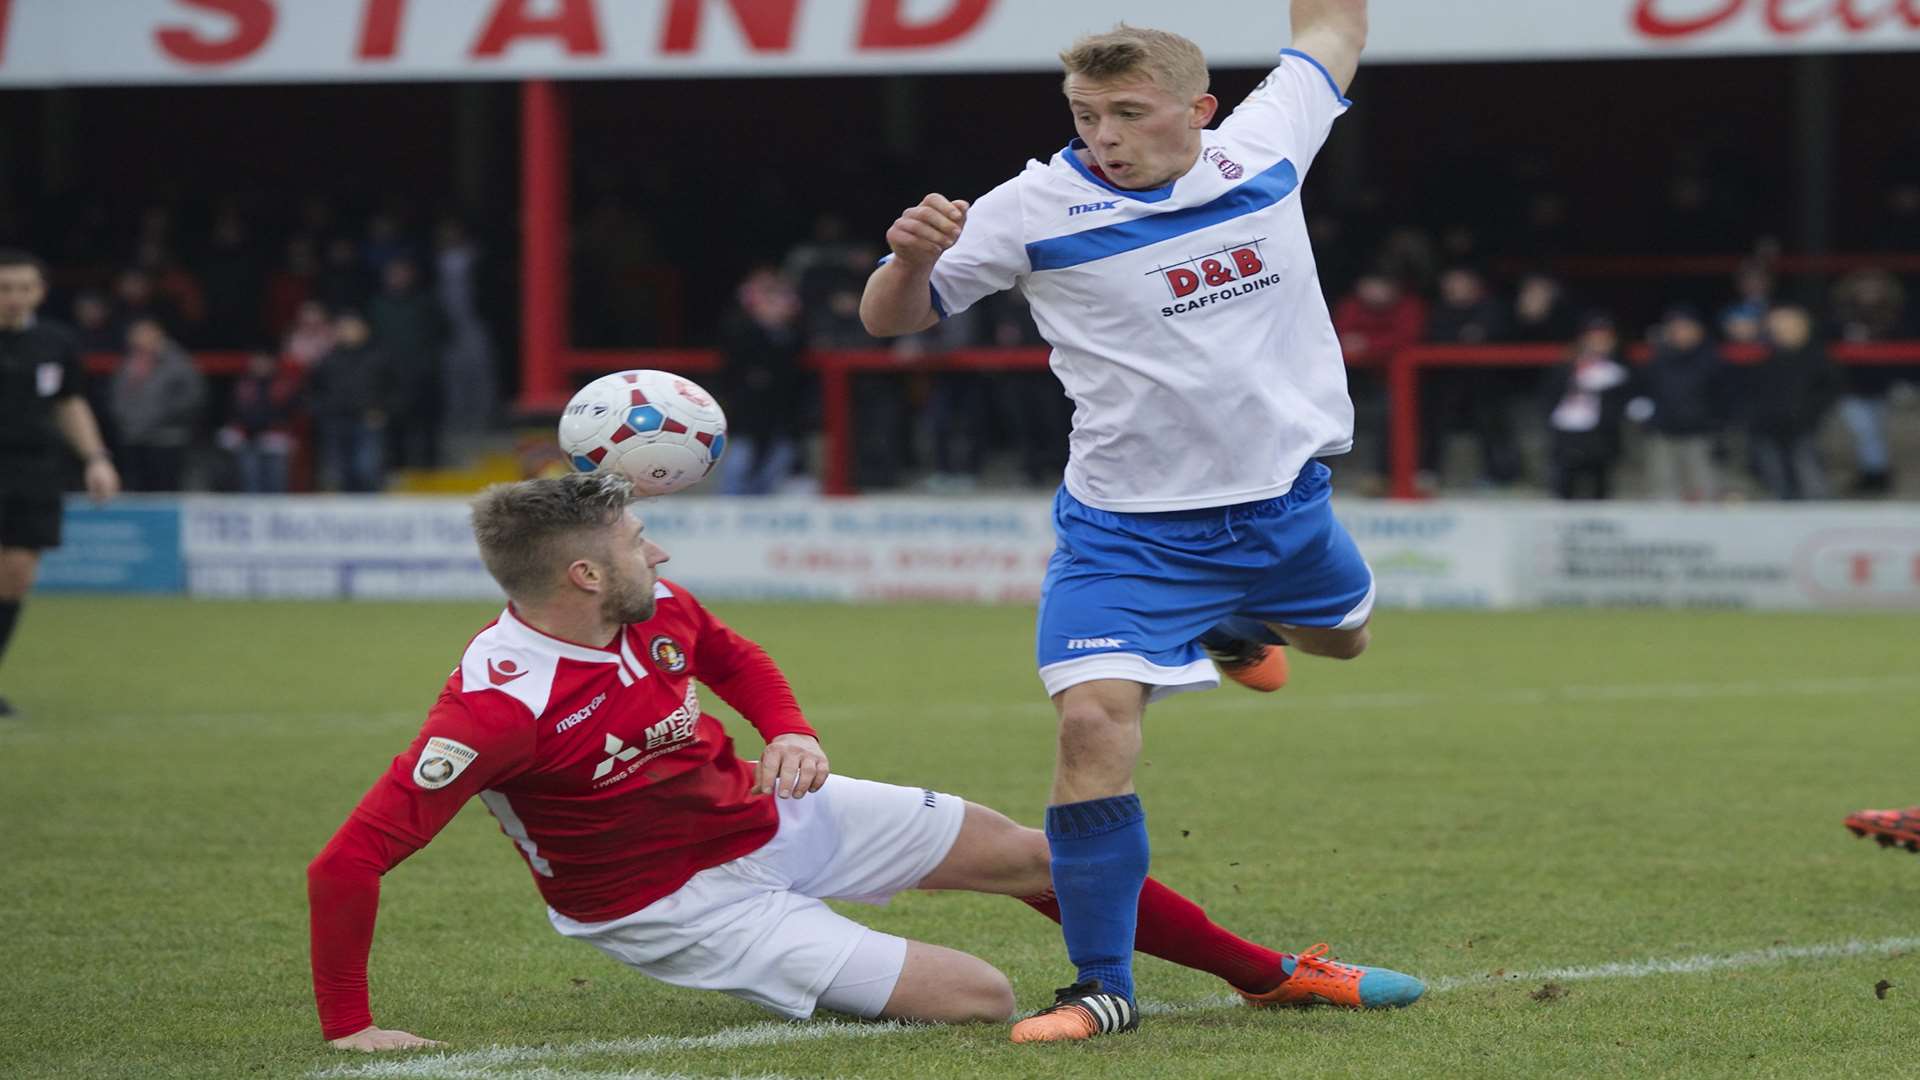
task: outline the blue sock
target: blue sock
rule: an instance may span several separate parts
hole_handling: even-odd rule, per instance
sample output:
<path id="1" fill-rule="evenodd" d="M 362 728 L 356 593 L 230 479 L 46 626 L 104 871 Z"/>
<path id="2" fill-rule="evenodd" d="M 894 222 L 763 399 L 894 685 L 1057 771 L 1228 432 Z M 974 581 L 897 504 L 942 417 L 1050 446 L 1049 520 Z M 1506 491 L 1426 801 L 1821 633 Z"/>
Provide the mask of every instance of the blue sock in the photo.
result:
<path id="1" fill-rule="evenodd" d="M 1078 971 L 1077 980 L 1098 979 L 1105 990 L 1134 1000 L 1132 965 L 1139 898 L 1148 870 L 1149 848 L 1143 813 L 1137 794 L 1047 807 L 1045 831 L 1050 845 L 1052 880 L 1068 954 Z"/>
<path id="2" fill-rule="evenodd" d="M 1286 645 L 1286 641 L 1266 624 L 1258 620 L 1241 616 L 1228 616 L 1198 639 L 1201 646 L 1229 653 L 1239 641 L 1252 641 L 1272 645 Z"/>

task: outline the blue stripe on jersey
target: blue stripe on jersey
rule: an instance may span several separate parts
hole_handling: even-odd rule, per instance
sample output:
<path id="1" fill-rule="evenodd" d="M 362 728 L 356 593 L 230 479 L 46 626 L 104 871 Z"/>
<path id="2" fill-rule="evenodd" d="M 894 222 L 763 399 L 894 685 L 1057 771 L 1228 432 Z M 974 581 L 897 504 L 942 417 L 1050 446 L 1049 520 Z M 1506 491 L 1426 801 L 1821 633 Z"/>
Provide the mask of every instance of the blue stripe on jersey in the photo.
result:
<path id="1" fill-rule="evenodd" d="M 1298 174 L 1291 160 L 1283 160 L 1211 202 L 1027 244 L 1026 249 L 1032 271 L 1058 270 L 1139 249 L 1265 209 L 1283 200 L 1298 187 Z"/>
<path id="2" fill-rule="evenodd" d="M 1295 49 L 1289 48 L 1281 50 L 1281 56 L 1293 56 L 1306 61 L 1320 71 L 1337 99 L 1343 106 L 1350 107 L 1354 103 L 1343 94 L 1338 84 L 1323 64 L 1311 55 Z"/>

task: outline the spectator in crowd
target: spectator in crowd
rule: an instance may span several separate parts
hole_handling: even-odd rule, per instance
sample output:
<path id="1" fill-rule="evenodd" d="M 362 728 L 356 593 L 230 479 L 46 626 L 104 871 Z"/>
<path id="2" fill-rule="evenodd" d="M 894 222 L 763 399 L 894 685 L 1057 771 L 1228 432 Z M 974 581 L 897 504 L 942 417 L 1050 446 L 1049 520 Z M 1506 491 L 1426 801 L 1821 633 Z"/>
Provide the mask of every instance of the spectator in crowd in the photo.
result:
<path id="1" fill-rule="evenodd" d="M 1710 339 L 1699 311 L 1685 305 L 1670 308 L 1654 331 L 1653 355 L 1638 379 L 1640 396 L 1630 403 L 1630 417 L 1648 423 L 1647 474 L 1649 493 L 1659 499 L 1715 500 L 1723 491 L 1714 459 L 1715 445 L 1725 412 L 1726 381 L 1723 357 Z"/>
<path id="2" fill-rule="evenodd" d="M 151 280 L 154 295 L 172 312 L 175 320 L 168 328 L 172 332 L 198 344 L 207 316 L 206 291 L 199 278 L 176 258 L 172 250 L 155 239 L 142 242 L 136 253 L 136 264 Z"/>
<path id="3" fill-rule="evenodd" d="M 393 423 L 387 428 L 389 461 L 393 466 L 434 468 L 440 465 L 440 431 L 445 406 L 442 373 L 443 352 L 448 338 L 446 321 L 436 300 L 419 288 L 417 265 L 408 257 L 390 260 L 385 269 L 382 292 L 369 303 L 368 320 L 375 341 L 391 368 Z"/>
<path id="4" fill-rule="evenodd" d="M 956 493 L 974 490 L 984 468 L 987 443 L 992 428 L 990 375 L 978 371 L 950 370 L 930 374 L 924 417 L 932 456 L 932 473 L 925 479 L 929 490 L 938 493 Z M 924 332 L 892 342 L 896 356 L 911 360 L 930 359 L 983 345 L 990 331 L 985 310 L 970 309 L 945 319 Z"/>
<path id="5" fill-rule="evenodd" d="M 1612 473 L 1621 453 L 1621 429 L 1630 389 L 1630 373 L 1618 357 L 1619 341 L 1612 319 L 1601 313 L 1584 318 L 1569 360 L 1549 371 L 1544 384 L 1548 405 L 1550 489 L 1557 499 L 1608 499 L 1612 492 Z"/>
<path id="6" fill-rule="evenodd" d="M 300 304 L 284 339 L 282 355 L 303 371 L 312 369 L 335 345 L 335 322 L 323 304 L 317 300 L 307 300 Z"/>
<path id="7" fill-rule="evenodd" d="M 1509 337 L 1516 342 L 1563 342 L 1574 338 L 1578 328 L 1573 305 L 1563 285 L 1551 275 L 1535 272 L 1522 277 L 1517 288 Z"/>
<path id="8" fill-rule="evenodd" d="M 115 279 L 113 291 L 113 311 L 112 334 L 116 350 L 124 348 L 128 334 L 137 321 L 154 321 L 165 329 L 182 323 L 181 314 L 170 302 L 156 295 L 153 280 L 147 272 L 136 267 L 122 270 Z"/>
<path id="9" fill-rule="evenodd" d="M 400 259 L 413 260 L 413 252 L 404 234 L 398 215 L 390 210 L 374 214 L 368 224 L 367 238 L 362 254 L 371 281 L 384 281 L 389 265 Z"/>
<path id="10" fill-rule="evenodd" d="M 438 299 L 447 335 L 443 364 L 447 392 L 446 409 L 450 426 L 461 431 L 482 431 L 491 427 L 499 404 L 491 334 L 480 314 L 482 253 L 465 226 L 459 219 L 447 218 L 436 230 L 436 280 Z"/>
<path id="11" fill-rule="evenodd" d="M 186 352 L 173 342 L 155 319 L 141 318 L 129 325 L 124 360 L 112 380 L 109 397 L 122 451 L 119 462 L 127 491 L 160 492 L 181 490 L 187 454 L 205 395 L 204 380 Z"/>
<path id="12" fill-rule="evenodd" d="M 357 244 L 350 236 L 336 235 L 327 241 L 322 261 L 315 277 L 313 293 L 329 310 L 358 309 L 368 300 L 372 291 Z"/>
<path id="13" fill-rule="evenodd" d="M 198 265 L 206 296 L 206 323 L 202 332 L 206 344 L 226 348 L 257 341 L 265 328 L 262 323 L 265 294 L 265 274 L 239 210 L 230 205 L 222 207 L 216 216 L 208 249 L 201 257 Z"/>
<path id="14" fill-rule="evenodd" d="M 1007 441 L 1018 447 L 1021 472 L 1029 485 L 1051 488 L 1059 485 L 1067 460 L 1073 403 L 1046 365 L 1027 370 L 1007 372 L 996 379 L 999 413 L 1014 429 L 1005 432 Z M 1047 349 L 1047 344 L 1037 329 L 1024 294 L 1018 288 L 989 296 L 984 302 L 992 344 L 1000 348 Z"/>
<path id="15" fill-rule="evenodd" d="M 1359 277 L 1352 291 L 1335 305 L 1333 322 L 1349 364 L 1362 356 L 1382 360 L 1396 351 L 1419 343 L 1428 321 L 1427 305 L 1420 297 L 1406 290 L 1400 280 L 1383 271 L 1377 270 Z"/>
<path id="16" fill-rule="evenodd" d="M 319 436 L 323 482 L 329 489 L 350 492 L 374 492 L 384 488 L 385 433 L 393 396 L 393 377 L 387 360 L 373 344 L 370 325 L 356 309 L 339 312 L 334 319 L 336 343 L 309 375 L 310 398 Z"/>
<path id="17" fill-rule="evenodd" d="M 1815 335 L 1812 317 L 1804 307 L 1783 304 L 1767 316 L 1768 354 L 1753 376 L 1748 401 L 1748 431 L 1755 467 L 1765 488 L 1780 500 L 1826 498 L 1828 487 L 1815 444 L 1815 434 L 1839 395 L 1841 379 Z"/>
<path id="18" fill-rule="evenodd" d="M 1743 265 L 1737 272 L 1735 278 L 1736 299 L 1720 313 L 1720 327 L 1725 340 L 1736 343 L 1756 343 L 1764 340 L 1769 313 L 1774 307 L 1775 280 L 1764 261 L 1754 260 Z"/>
<path id="19" fill-rule="evenodd" d="M 113 308 L 105 296 L 98 292 L 87 290 L 76 294 L 73 304 L 73 322 L 80 350 L 84 354 L 110 353 L 118 351 L 124 346 L 124 333 L 116 335 Z"/>
<path id="20" fill-rule="evenodd" d="M 1892 490 L 1892 459 L 1886 432 L 1887 396 L 1898 373 L 1892 367 L 1863 365 L 1850 368 L 1845 375 L 1847 394 L 1839 401 L 1839 413 L 1853 438 L 1856 466 L 1852 494 L 1867 496 L 1885 495 Z M 1906 315 L 1906 291 L 1898 278 L 1882 270 L 1861 270 L 1847 275 L 1835 283 L 1831 294 L 1837 339 L 1850 343 L 1886 342 L 1906 339 L 1912 335 Z"/>
<path id="21" fill-rule="evenodd" d="M 289 490 L 289 463 L 295 446 L 294 425 L 302 391 L 302 368 L 263 349 L 249 354 L 247 371 L 233 385 L 228 422 L 218 431 L 218 444 L 233 456 L 241 490 L 248 493 L 279 494 Z"/>
<path id="22" fill-rule="evenodd" d="M 1481 452 L 1481 481 L 1496 485 L 1510 484 L 1520 476 L 1520 460 L 1511 415 L 1515 403 L 1508 383 L 1498 372 L 1482 369 L 1460 370 L 1442 369 L 1428 372 L 1423 380 L 1423 462 L 1428 472 L 1439 472 L 1446 438 L 1454 429 L 1474 432 Z M 1484 345 L 1504 341 L 1509 327 L 1505 305 L 1492 293 L 1484 277 L 1475 269 L 1458 265 L 1446 271 L 1440 278 L 1440 298 L 1430 314 L 1427 336 L 1432 343 Z"/>
<path id="23" fill-rule="evenodd" d="M 312 239 L 297 235 L 287 245 L 285 262 L 271 273 L 266 284 L 264 308 L 266 325 L 273 333 L 281 333 L 294 322 L 301 305 L 315 298 L 318 288 L 319 265 Z"/>
<path id="24" fill-rule="evenodd" d="M 802 331 L 800 298 L 792 280 L 770 265 L 754 268 L 736 290 L 737 308 L 726 320 L 721 335 L 722 374 L 719 381 L 729 422 L 730 447 L 722 463 L 724 493 L 735 495 L 762 495 L 775 493 L 790 474 L 797 456 L 805 342 Z"/>
<path id="25" fill-rule="evenodd" d="M 1387 405 L 1385 366 L 1397 351 L 1419 343 L 1428 325 L 1427 303 L 1389 272 L 1377 269 L 1358 278 L 1352 291 L 1337 302 L 1331 317 L 1349 368 L 1349 390 L 1356 412 L 1356 453 L 1362 467 L 1383 475 L 1386 468 L 1385 434 Z"/>

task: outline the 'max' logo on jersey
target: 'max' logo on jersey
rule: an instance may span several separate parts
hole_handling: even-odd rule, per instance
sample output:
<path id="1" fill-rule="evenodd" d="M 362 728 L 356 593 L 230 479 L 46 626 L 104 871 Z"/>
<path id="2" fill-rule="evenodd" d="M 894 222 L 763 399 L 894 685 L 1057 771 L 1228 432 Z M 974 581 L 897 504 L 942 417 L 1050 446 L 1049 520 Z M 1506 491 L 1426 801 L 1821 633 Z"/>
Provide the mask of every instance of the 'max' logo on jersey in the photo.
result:
<path id="1" fill-rule="evenodd" d="M 1088 203 L 1069 207 L 1069 216 L 1077 216 L 1082 214 L 1091 213 L 1115 209 L 1119 205 L 1118 200 L 1111 200 Z"/>
<path id="2" fill-rule="evenodd" d="M 1069 651 L 1074 651 L 1094 649 L 1110 649 L 1124 647 L 1125 639 L 1109 638 L 1090 638 L 1088 639 L 1069 639 L 1066 646 Z"/>
<path id="3" fill-rule="evenodd" d="M 1163 318 L 1194 311 L 1263 289 L 1280 281 L 1280 273 L 1267 273 L 1269 267 L 1260 247 L 1264 237 L 1223 248 L 1176 265 L 1161 265 L 1149 272 L 1149 276 L 1160 276 L 1174 302 L 1161 308 Z"/>

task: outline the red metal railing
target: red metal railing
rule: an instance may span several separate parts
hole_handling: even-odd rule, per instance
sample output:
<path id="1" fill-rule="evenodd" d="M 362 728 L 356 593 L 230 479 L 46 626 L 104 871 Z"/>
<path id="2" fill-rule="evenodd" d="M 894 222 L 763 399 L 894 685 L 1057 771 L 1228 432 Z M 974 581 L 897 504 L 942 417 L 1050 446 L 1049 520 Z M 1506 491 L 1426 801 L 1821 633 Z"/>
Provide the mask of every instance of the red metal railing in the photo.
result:
<path id="1" fill-rule="evenodd" d="M 860 373 L 1012 372 L 1044 369 L 1050 353 L 1044 348 L 962 350 L 904 360 L 884 349 L 819 353 L 809 357 L 809 365 L 821 378 L 824 455 L 822 484 L 828 495 L 853 495 L 853 376 Z M 1353 367 L 1386 368 L 1388 388 L 1388 452 L 1391 494 L 1402 499 L 1419 497 L 1415 482 L 1420 444 L 1419 382 L 1423 371 L 1440 368 L 1545 367 L 1562 361 L 1568 353 L 1564 345 L 1428 345 L 1411 347 L 1385 357 L 1363 356 L 1352 358 Z M 569 376 L 591 375 L 631 368 L 658 368 L 698 376 L 719 370 L 719 356 L 710 349 L 651 349 L 647 350 L 567 350 L 560 355 L 560 368 Z M 1831 355 L 1844 365 L 1920 365 L 1920 342 L 1832 345 Z M 195 360 L 207 374 L 235 375 L 245 371 L 245 353 L 202 353 Z M 1732 346 L 1725 353 L 1735 363 L 1755 363 L 1764 353 L 1755 346 Z M 88 370 L 97 375 L 109 374 L 119 360 L 110 354 L 87 357 Z M 535 398 L 533 406 L 556 413 L 564 406 L 567 394 Z M 1629 359 L 1643 363 L 1649 352 L 1643 344 L 1629 350 Z"/>

